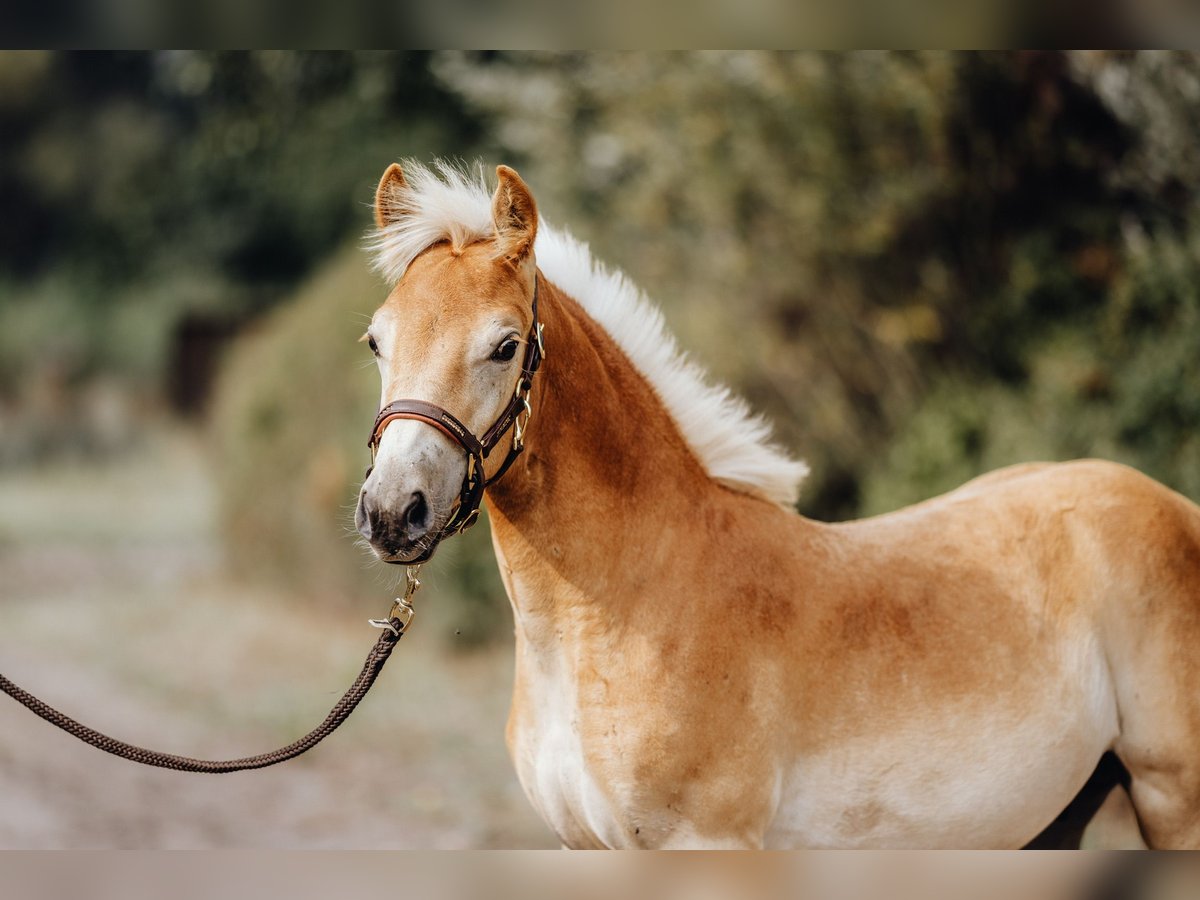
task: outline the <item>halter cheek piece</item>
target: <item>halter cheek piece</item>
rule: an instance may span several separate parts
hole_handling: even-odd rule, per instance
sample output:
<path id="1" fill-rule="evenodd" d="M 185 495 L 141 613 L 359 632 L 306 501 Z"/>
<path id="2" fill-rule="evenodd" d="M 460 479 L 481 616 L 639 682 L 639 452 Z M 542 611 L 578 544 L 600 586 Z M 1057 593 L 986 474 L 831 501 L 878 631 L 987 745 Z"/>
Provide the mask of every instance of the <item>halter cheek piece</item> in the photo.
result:
<path id="1" fill-rule="evenodd" d="M 388 404 L 380 410 L 375 420 L 368 443 L 372 460 L 365 477 L 370 475 L 383 432 L 392 421 L 399 419 L 412 419 L 431 425 L 456 442 L 467 453 L 467 469 L 456 510 L 443 528 L 438 538 L 421 557 L 402 564 L 413 565 L 427 561 L 442 538 L 462 532 L 475 523 L 485 489 L 501 478 L 524 449 L 524 433 L 531 416 L 529 397 L 533 376 L 540 366 L 544 355 L 542 325 L 538 319 L 538 278 L 536 274 L 532 304 L 533 324 L 527 337 L 521 372 L 512 399 L 498 418 L 481 438 L 476 438 L 462 422 L 446 410 L 430 402 L 413 399 L 401 399 Z M 514 429 L 512 444 L 507 456 L 497 471 L 485 480 L 484 462 L 509 429 Z"/>

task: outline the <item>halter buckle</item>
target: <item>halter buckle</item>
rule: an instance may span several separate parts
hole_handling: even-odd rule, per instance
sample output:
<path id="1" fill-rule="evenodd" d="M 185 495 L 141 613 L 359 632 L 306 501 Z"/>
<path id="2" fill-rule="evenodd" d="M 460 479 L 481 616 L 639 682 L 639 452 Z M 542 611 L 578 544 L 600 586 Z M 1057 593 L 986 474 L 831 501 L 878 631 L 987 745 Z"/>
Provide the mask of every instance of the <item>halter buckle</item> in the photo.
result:
<path id="1" fill-rule="evenodd" d="M 524 432 L 532 416 L 532 409 L 527 395 L 521 397 L 523 409 L 519 411 L 514 419 L 514 429 L 513 448 L 520 451 L 523 447 Z"/>
<path id="2" fill-rule="evenodd" d="M 456 533 L 460 534 L 467 530 L 477 522 L 479 515 L 479 508 L 477 507 L 471 510 L 464 518 L 460 525 L 456 528 Z"/>
<path id="3" fill-rule="evenodd" d="M 536 323 L 535 334 L 535 338 L 538 351 L 540 357 L 545 358 L 545 353 L 543 339 L 543 325 L 540 321 Z"/>

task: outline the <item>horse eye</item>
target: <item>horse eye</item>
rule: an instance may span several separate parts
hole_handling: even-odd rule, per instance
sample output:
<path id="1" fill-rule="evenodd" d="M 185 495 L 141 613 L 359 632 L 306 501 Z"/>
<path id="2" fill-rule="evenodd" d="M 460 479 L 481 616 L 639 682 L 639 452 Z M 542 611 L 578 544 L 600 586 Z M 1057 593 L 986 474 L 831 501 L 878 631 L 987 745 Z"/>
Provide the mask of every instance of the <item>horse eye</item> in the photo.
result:
<path id="1" fill-rule="evenodd" d="M 380 355 L 379 354 L 378 346 L 373 336 L 368 336 L 368 345 L 372 353 L 376 356 Z"/>
<path id="2" fill-rule="evenodd" d="M 518 341 L 514 339 L 509 339 L 500 345 L 492 355 L 492 360 L 505 362 L 510 361 L 514 358 L 518 345 Z"/>

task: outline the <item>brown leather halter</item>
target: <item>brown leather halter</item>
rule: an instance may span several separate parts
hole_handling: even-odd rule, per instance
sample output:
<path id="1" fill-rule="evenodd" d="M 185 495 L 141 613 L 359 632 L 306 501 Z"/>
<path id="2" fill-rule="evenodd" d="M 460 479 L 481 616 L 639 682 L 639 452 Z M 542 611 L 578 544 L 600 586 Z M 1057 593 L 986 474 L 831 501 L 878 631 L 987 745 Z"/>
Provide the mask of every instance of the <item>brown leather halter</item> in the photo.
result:
<path id="1" fill-rule="evenodd" d="M 413 419 L 433 426 L 459 445 L 467 453 L 467 467 L 457 508 L 436 539 L 420 557 L 409 561 L 387 560 L 393 563 L 413 566 L 427 561 L 443 538 L 464 531 L 476 522 L 485 489 L 503 476 L 524 448 L 524 432 L 531 415 L 529 399 L 533 376 L 540 366 L 544 355 L 543 328 L 538 318 L 538 295 L 539 277 L 535 274 L 532 305 L 533 323 L 527 337 L 521 372 L 512 399 L 498 418 L 481 438 L 477 438 L 460 420 L 443 408 L 427 401 L 412 399 L 400 399 L 387 404 L 377 414 L 368 443 L 373 461 L 364 478 L 370 475 L 383 432 L 390 423 L 398 419 Z M 515 428 L 511 448 L 503 463 L 489 479 L 485 477 L 484 462 L 509 428 Z"/>

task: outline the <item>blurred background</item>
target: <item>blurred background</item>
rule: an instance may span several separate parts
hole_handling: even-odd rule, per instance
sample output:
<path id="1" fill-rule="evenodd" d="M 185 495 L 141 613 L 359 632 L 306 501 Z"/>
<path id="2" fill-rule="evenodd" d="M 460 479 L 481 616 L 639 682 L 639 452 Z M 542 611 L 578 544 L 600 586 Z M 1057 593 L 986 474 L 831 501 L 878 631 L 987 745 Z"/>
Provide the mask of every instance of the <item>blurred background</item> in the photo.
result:
<path id="1" fill-rule="evenodd" d="M 385 611 L 398 574 L 373 563 L 352 541 L 352 506 L 378 395 L 377 374 L 357 336 L 386 293 L 360 248 L 376 180 L 392 160 L 445 156 L 517 166 L 551 222 L 570 228 L 659 302 L 684 348 L 774 421 L 779 439 L 814 467 L 799 509 L 822 520 L 875 514 L 926 498 L 1002 464 L 1095 455 L 1127 463 L 1200 500 L 1200 62 L 1191 52 L 980 53 L 0 53 L 0 672 L 103 729 L 171 751 L 232 757 L 288 741 L 315 723 L 354 675 L 374 635 L 361 620 Z M 12 703 L 0 705 L 0 846 L 554 846 L 522 796 L 502 744 L 511 675 L 511 619 L 484 527 L 448 544 L 426 570 L 417 627 L 356 719 L 320 750 L 281 769 L 216 780 L 134 769 L 55 733 Z"/>

